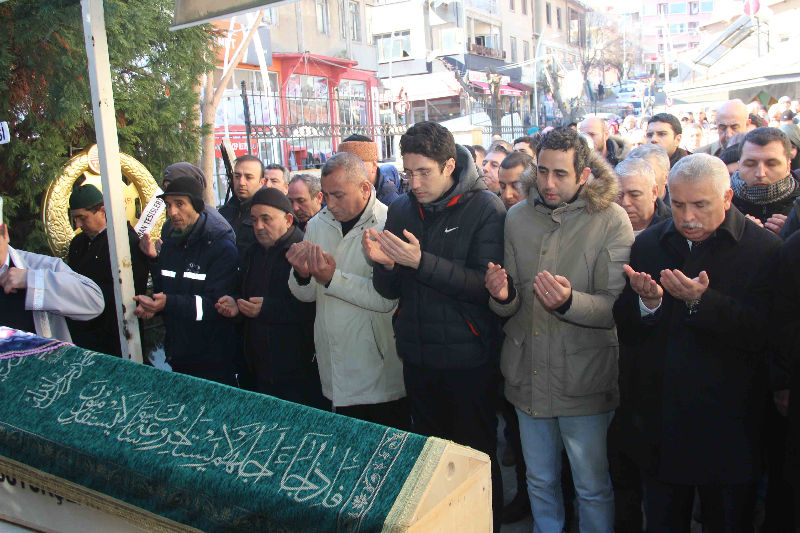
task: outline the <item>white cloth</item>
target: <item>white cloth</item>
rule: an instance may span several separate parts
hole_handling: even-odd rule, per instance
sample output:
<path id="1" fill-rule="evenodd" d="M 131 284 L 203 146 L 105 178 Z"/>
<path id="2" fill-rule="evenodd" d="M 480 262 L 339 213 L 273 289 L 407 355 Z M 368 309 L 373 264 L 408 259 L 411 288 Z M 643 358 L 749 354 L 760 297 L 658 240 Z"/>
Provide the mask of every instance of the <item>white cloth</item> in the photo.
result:
<path id="1" fill-rule="evenodd" d="M 327 288 L 312 278 L 307 285 L 299 285 L 292 269 L 289 279 L 289 289 L 299 301 L 316 302 L 314 338 L 323 394 L 337 406 L 383 403 L 406 397 L 402 363 L 397 355 L 391 318 L 398 301 L 385 299 L 377 293 L 372 283 L 373 263 L 367 259 L 361 243 L 365 229 L 383 230 L 389 208 L 377 200 L 373 187 L 368 205 L 355 226 L 343 238 L 340 222 L 336 221 L 328 209 L 324 208 L 310 220 L 306 229 L 305 240 L 319 246 L 334 257 L 337 267 Z"/>
<path id="2" fill-rule="evenodd" d="M 661 305 L 661 300 L 659 303 L 654 309 L 649 309 L 643 302 L 643 301 L 640 295 L 639 300 L 639 305 L 640 313 L 641 317 L 649 316 L 650 315 L 655 314 L 658 309 L 659 309 Z"/>
<path id="3" fill-rule="evenodd" d="M 6 272 L 9 269 L 10 265 L 10 252 L 6 254 L 6 258 L 4 263 L 0 268 L 0 276 Z"/>

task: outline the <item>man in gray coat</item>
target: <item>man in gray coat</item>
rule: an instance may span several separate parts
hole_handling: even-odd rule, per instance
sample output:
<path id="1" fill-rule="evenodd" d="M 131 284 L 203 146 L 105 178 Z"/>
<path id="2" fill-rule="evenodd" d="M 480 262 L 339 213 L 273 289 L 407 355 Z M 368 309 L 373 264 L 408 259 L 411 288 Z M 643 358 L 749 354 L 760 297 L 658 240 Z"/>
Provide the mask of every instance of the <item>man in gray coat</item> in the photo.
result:
<path id="1" fill-rule="evenodd" d="M 507 399 L 516 406 L 536 532 L 563 531 L 565 516 L 560 480 L 562 447 L 567 450 L 577 494 L 582 532 L 613 533 L 614 503 L 606 451 L 607 428 L 620 401 L 617 380 L 617 339 L 611 307 L 625 285 L 623 265 L 627 263 L 634 235 L 626 212 L 615 202 L 620 186 L 609 164 L 573 129 L 547 132 L 537 147 L 537 177 L 526 200 L 512 206 L 506 217 L 504 266 L 490 264 L 485 278 L 492 311 L 509 318 L 503 329 L 507 333 L 500 359 Z"/>
<path id="2" fill-rule="evenodd" d="M 0 289 L 0 325 L 33 333 L 43 337 L 72 342 L 65 317 L 84 322 L 100 315 L 105 308 L 102 292 L 96 283 L 72 271 L 61 259 L 17 250 L 9 245 L 8 229 L 2 219 L 2 200 L 0 197 Z"/>

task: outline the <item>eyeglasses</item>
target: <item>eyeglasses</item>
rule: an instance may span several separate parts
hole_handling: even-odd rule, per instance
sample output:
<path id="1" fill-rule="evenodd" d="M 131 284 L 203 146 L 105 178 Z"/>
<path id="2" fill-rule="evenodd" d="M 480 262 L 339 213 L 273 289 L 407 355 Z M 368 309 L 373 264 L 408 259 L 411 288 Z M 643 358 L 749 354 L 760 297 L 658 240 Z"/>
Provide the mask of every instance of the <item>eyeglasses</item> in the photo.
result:
<path id="1" fill-rule="evenodd" d="M 415 176 L 420 179 L 427 179 L 434 170 L 430 169 L 428 170 L 422 170 L 417 172 L 411 171 L 406 171 L 404 174 L 406 179 L 410 180 Z"/>

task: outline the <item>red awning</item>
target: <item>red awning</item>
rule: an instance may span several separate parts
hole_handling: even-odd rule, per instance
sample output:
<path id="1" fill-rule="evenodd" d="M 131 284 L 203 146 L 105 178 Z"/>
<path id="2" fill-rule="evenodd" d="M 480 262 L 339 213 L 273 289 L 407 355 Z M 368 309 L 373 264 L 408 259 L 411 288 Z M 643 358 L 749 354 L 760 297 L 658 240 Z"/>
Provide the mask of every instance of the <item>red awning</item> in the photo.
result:
<path id="1" fill-rule="evenodd" d="M 517 96 L 521 96 L 523 92 L 519 90 L 507 85 L 500 85 L 500 95 Z M 489 86 L 487 82 L 471 81 L 470 80 L 470 84 L 474 85 L 480 88 L 484 94 L 490 94 Z"/>

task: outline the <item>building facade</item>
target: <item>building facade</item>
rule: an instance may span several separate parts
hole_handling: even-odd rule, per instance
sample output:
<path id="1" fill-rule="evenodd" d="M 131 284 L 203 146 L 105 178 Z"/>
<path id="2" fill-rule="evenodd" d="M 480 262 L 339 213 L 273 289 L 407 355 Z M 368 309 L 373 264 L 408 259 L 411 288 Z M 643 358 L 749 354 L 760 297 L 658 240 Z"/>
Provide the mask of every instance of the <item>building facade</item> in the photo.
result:
<path id="1" fill-rule="evenodd" d="M 681 2 L 657 0 L 642 0 L 641 7 L 642 33 L 642 43 L 645 66 L 652 65 L 657 72 L 663 73 L 666 59 L 672 67 L 676 65 L 678 53 L 700 46 L 701 36 L 700 27 L 711 19 L 714 8 L 714 0 L 681 1 Z"/>

